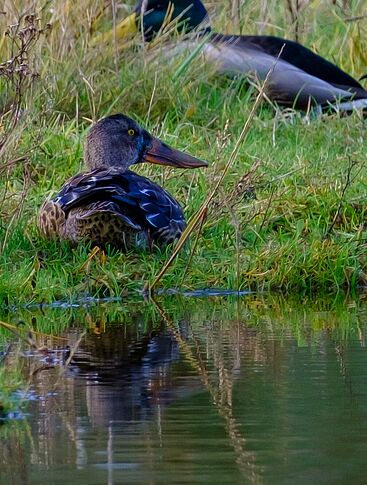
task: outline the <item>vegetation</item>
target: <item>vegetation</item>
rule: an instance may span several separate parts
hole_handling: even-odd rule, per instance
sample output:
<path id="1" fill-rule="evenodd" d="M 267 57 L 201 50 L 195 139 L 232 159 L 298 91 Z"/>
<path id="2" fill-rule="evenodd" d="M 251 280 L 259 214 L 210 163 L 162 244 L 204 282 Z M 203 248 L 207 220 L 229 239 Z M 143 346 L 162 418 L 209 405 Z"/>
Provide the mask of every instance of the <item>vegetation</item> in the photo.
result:
<path id="1" fill-rule="evenodd" d="M 197 57 L 188 63 L 188 53 L 179 53 L 169 62 L 161 53 L 162 43 L 143 47 L 139 36 L 127 45 L 99 43 L 95 30 L 108 30 L 115 15 L 99 0 L 67 1 L 5 0 L 0 17 L 0 256 L 0 299 L 3 305 L 73 299 L 86 295 L 105 297 L 141 290 L 146 282 L 151 282 L 172 253 L 172 248 L 147 252 L 94 251 L 85 244 L 75 248 L 41 239 L 36 228 L 37 211 L 44 199 L 56 193 L 67 178 L 82 170 L 83 140 L 91 121 L 114 112 L 123 112 L 135 118 L 168 143 L 209 161 L 209 169 L 187 172 L 139 166 L 139 171 L 167 188 L 184 206 L 188 218 L 197 211 L 218 180 L 251 111 L 257 91 L 240 80 L 218 76 Z M 195 231 L 159 284 L 165 288 L 179 287 L 186 288 L 218 287 L 236 289 L 276 289 L 298 291 L 327 290 L 364 285 L 367 277 L 366 212 L 366 124 L 359 112 L 343 119 L 336 115 L 319 118 L 288 111 L 277 111 L 265 101 L 255 110 L 247 136 L 211 203 L 200 234 Z M 367 26 L 362 1 L 330 2 L 305 3 L 302 11 L 291 10 L 288 1 L 279 9 L 279 2 L 246 2 L 239 16 L 230 17 L 230 1 L 210 2 L 213 26 L 220 31 L 260 32 L 295 38 L 339 65 L 357 78 L 365 74 Z M 116 14 L 120 19 L 129 11 L 129 5 L 122 3 Z"/>

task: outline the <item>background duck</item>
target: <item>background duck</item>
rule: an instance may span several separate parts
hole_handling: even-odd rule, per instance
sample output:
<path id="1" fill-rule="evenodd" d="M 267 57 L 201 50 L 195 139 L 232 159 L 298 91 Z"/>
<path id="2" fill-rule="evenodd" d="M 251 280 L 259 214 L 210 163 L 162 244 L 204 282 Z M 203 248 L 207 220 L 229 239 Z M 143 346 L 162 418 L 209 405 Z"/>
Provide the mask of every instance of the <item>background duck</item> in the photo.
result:
<path id="1" fill-rule="evenodd" d="M 52 200 L 47 200 L 41 208 L 38 222 L 41 233 L 48 238 L 57 238 L 76 243 L 83 240 L 102 246 L 108 244 L 125 250 L 137 246 L 150 246 L 153 242 L 163 246 L 178 238 L 186 226 L 184 215 L 181 206 L 171 195 L 160 186 L 128 169 L 131 165 L 143 162 L 155 163 L 183 168 L 205 167 L 207 163 L 170 147 L 151 135 L 134 121 L 124 115 L 118 114 L 102 119 L 93 126 L 88 134 L 85 150 L 85 161 L 89 172 L 76 175 L 67 181 L 57 196 Z"/>
<path id="2" fill-rule="evenodd" d="M 149 41 L 170 21 L 177 21 L 178 27 L 188 32 L 196 29 L 200 35 L 195 37 L 191 36 L 183 42 L 190 48 L 193 42 L 202 42 L 201 36 L 207 35 L 207 41 L 202 48 L 205 59 L 215 64 L 218 72 L 244 74 L 256 81 L 264 81 L 269 71 L 272 71 L 265 91 L 270 100 L 280 105 L 307 111 L 312 106 L 331 106 L 342 111 L 367 108 L 367 92 L 359 82 L 335 65 L 297 42 L 273 36 L 260 35 L 256 36 L 238 35 L 227 35 L 211 32 L 206 9 L 200 0 L 139 0 L 136 5 L 133 14 L 118 24 L 114 33 L 117 39 L 122 39 L 142 26 L 145 40 Z M 101 38 L 106 40 L 112 36 L 112 30 Z"/>

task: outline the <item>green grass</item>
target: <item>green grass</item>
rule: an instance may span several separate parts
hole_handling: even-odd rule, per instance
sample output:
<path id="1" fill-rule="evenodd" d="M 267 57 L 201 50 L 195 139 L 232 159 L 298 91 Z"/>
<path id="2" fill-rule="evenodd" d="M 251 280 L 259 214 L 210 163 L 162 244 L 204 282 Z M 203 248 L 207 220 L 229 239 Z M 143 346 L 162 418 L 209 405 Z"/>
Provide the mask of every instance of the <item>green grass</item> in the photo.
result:
<path id="1" fill-rule="evenodd" d="M 209 161 L 209 169 L 186 172 L 139 166 L 139 171 L 165 187 L 182 203 L 188 218 L 200 207 L 227 161 L 253 105 L 254 95 L 242 81 L 217 76 L 197 58 L 185 68 L 186 53 L 169 63 L 159 56 L 154 61 L 135 46 L 122 51 L 118 46 L 93 45 L 88 23 L 75 10 L 63 11 L 63 2 L 54 2 L 55 14 L 41 10 L 42 2 L 34 2 L 43 26 L 48 20 L 55 24 L 51 32 L 42 33 L 29 52 L 29 66 L 40 74 L 35 80 L 26 79 L 21 87 L 20 116 L 14 128 L 9 108 L 14 98 L 17 78 L 0 77 L 1 137 L 6 140 L 1 156 L 3 165 L 0 174 L 0 300 L 6 305 L 33 301 L 48 302 L 60 299 L 73 299 L 83 295 L 102 296 L 123 295 L 140 289 L 157 274 L 172 252 L 172 247 L 150 253 L 107 251 L 107 258 L 97 256 L 88 262 L 90 247 L 81 245 L 75 249 L 41 239 L 36 228 L 37 211 L 45 198 L 57 192 L 67 178 L 82 170 L 83 142 L 91 120 L 115 112 L 123 112 L 133 117 L 166 142 Z M 281 113 L 264 103 L 256 111 L 249 133 L 211 206 L 189 268 L 187 266 L 195 237 L 185 247 L 160 283 L 164 287 L 200 288 L 205 287 L 268 289 L 303 292 L 358 287 L 366 282 L 367 240 L 365 203 L 366 183 L 366 123 L 358 114 L 345 118 L 335 116 L 309 121 L 298 114 Z M 363 10 L 361 2 L 355 1 L 345 14 L 333 4 L 308 6 L 300 15 L 300 40 L 343 67 L 356 77 L 364 75 L 366 22 L 343 22 L 343 16 L 359 15 Z M 293 33 L 286 10 L 269 1 L 265 20 L 270 24 L 263 32 L 291 37 Z M 253 2 L 241 18 L 242 32 L 256 33 L 257 25 L 252 20 L 262 18 L 257 3 Z M 257 198 L 246 197 L 247 191 L 239 182 L 256 161 L 261 162 L 248 184 L 253 188 Z M 7 15 L 0 17 L 1 27 L 16 21 L 11 2 L 5 1 Z M 225 10 L 219 10 L 213 22 L 217 30 L 231 30 L 225 23 Z M 3 40 L 2 61 L 10 58 L 10 40 Z M 97 13 L 99 2 L 88 2 L 89 14 Z M 107 29 L 111 24 L 108 9 L 100 28 Z M 17 0 L 19 11 L 26 12 L 28 3 Z"/>

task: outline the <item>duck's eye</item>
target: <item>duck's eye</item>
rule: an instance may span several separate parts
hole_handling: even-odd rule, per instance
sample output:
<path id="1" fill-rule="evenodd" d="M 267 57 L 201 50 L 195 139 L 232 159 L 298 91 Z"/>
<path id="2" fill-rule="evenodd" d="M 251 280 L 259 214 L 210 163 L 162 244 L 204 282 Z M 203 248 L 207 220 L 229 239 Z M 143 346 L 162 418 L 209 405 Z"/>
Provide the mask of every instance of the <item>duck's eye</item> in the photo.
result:
<path id="1" fill-rule="evenodd" d="M 135 130 L 133 129 L 128 129 L 128 133 L 130 136 L 134 136 L 135 134 Z"/>

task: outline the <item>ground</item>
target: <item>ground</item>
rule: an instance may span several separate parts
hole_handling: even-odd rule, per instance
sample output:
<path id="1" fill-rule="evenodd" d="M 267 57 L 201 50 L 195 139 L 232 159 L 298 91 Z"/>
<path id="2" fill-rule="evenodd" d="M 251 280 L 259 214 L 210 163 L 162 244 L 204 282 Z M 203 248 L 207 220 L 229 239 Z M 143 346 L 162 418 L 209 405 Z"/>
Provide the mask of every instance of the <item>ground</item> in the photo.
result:
<path id="1" fill-rule="evenodd" d="M 67 178 L 83 169 L 83 142 L 91 121 L 110 113 L 125 112 L 167 143 L 208 161 L 209 168 L 189 172 L 153 167 L 140 167 L 138 171 L 162 185 L 181 202 L 189 219 L 199 209 L 221 175 L 253 107 L 257 92 L 241 80 L 218 76 L 198 58 L 188 64 L 185 52 L 168 63 L 159 52 L 160 46 L 147 50 L 141 47 L 141 38 L 133 39 L 129 45 L 98 43 L 97 31 L 105 31 L 112 26 L 112 12 L 99 1 L 80 1 L 77 7 L 66 1 L 49 3 L 6 0 L 0 16 L 1 31 L 11 24 L 10 35 L 0 38 L 2 61 L 0 73 L 0 151 L 2 162 L 0 169 L 0 300 L 3 305 L 71 299 L 85 295 L 98 296 L 124 295 L 152 282 L 173 251 L 172 247 L 152 252 L 132 252 L 125 254 L 112 250 L 103 253 L 83 244 L 75 248 L 40 238 L 36 225 L 37 212 L 44 199 L 56 193 Z M 361 115 L 317 117 L 278 110 L 262 100 L 249 122 L 249 130 L 211 203 L 200 234 L 195 231 L 159 284 L 163 288 L 181 287 L 185 288 L 278 289 L 285 291 L 328 291 L 346 287 L 354 289 L 366 282 L 366 214 L 365 210 L 366 176 L 366 122 Z M 352 1 L 342 8 L 341 2 L 305 2 L 302 11 L 290 13 L 289 2 L 246 2 L 239 16 L 230 21 L 230 2 L 208 2 L 213 26 L 217 31 L 275 34 L 300 41 L 340 66 L 356 78 L 365 74 L 367 18 L 356 18 L 363 13 L 362 2 Z M 124 17 L 132 5 L 121 3 L 116 14 L 118 18 Z"/>

